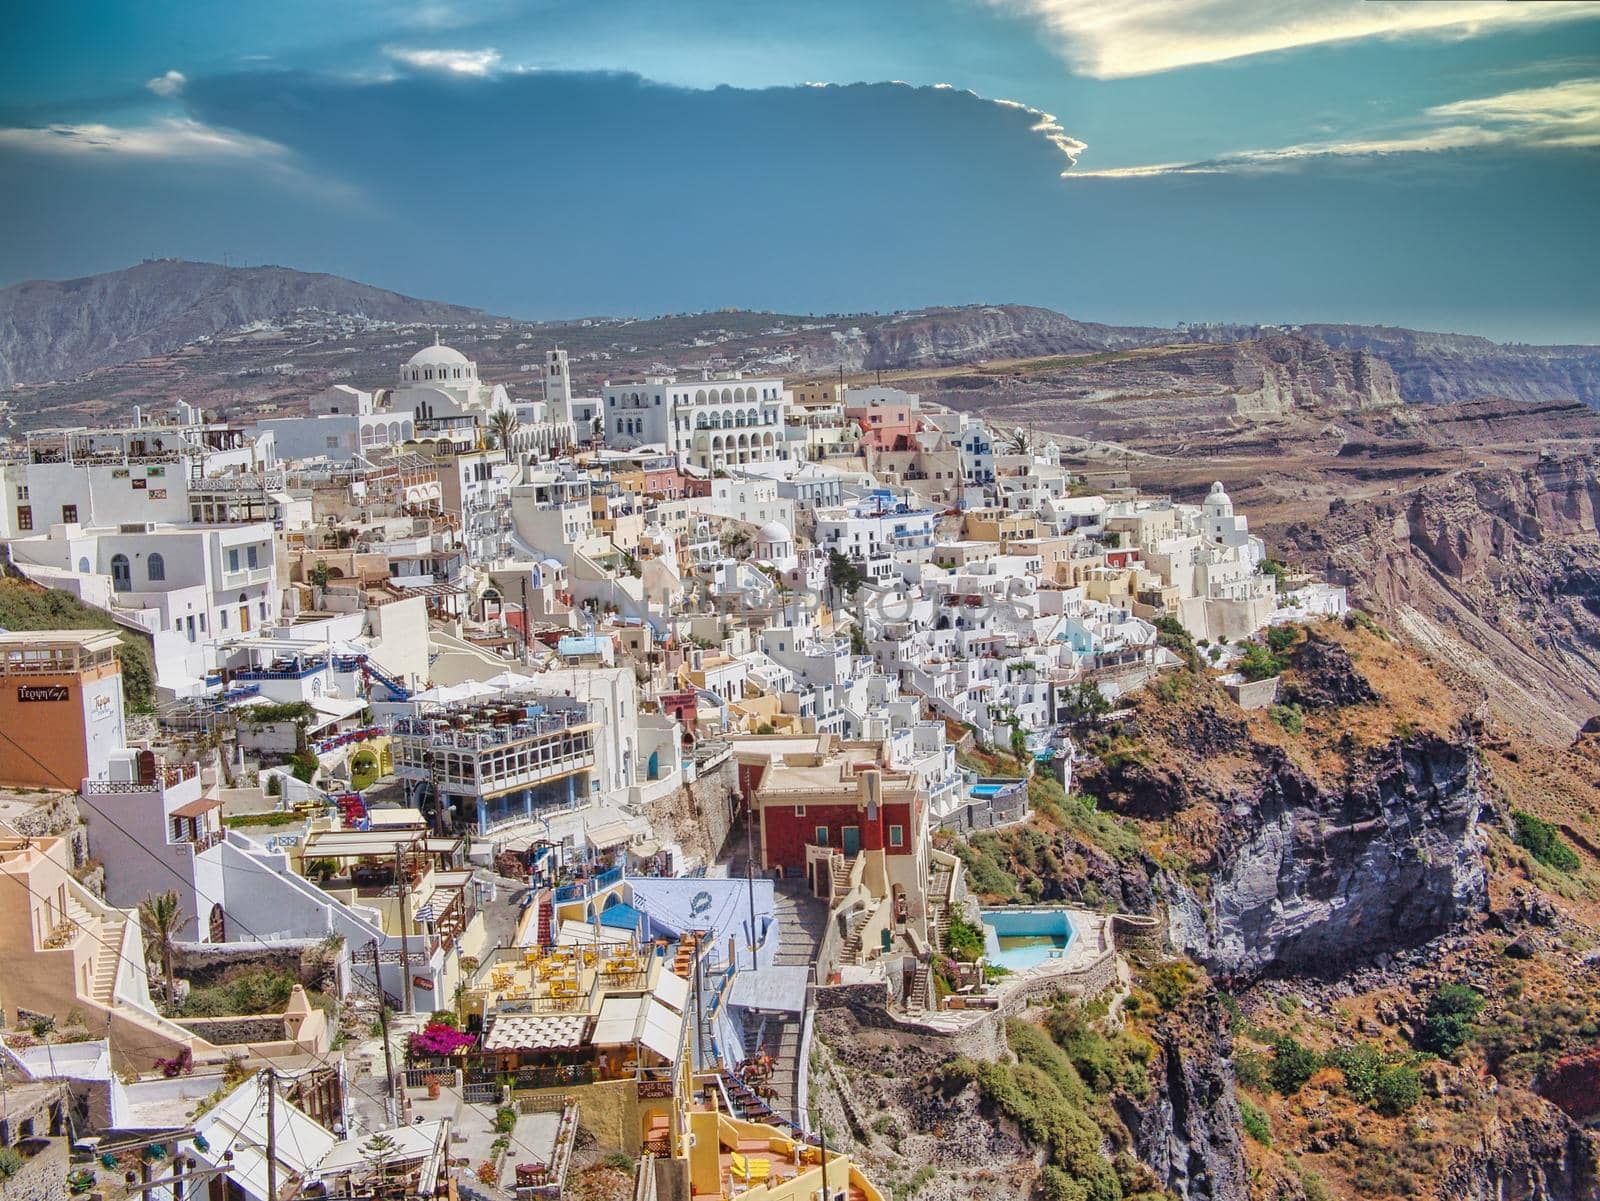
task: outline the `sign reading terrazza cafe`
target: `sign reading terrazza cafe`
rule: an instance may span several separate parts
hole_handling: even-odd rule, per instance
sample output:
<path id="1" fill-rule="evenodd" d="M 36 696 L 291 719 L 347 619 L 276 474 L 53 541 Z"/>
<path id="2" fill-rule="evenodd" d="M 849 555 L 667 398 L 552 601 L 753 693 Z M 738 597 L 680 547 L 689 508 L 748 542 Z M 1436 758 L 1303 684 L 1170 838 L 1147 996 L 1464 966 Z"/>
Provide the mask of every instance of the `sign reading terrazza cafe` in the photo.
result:
<path id="1" fill-rule="evenodd" d="M 71 697 L 69 687 L 62 685 L 36 685 L 34 686 L 18 686 L 17 693 L 19 702 L 55 702 L 66 701 Z"/>

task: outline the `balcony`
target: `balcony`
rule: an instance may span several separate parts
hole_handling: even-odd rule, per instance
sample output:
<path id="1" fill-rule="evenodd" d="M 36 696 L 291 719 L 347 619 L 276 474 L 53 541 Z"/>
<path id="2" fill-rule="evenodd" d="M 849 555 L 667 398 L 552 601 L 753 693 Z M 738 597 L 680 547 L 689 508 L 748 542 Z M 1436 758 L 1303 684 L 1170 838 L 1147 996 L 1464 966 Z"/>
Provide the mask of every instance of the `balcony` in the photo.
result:
<path id="1" fill-rule="evenodd" d="M 223 586 L 228 589 L 239 588 L 269 582 L 272 577 L 273 570 L 271 566 L 259 566 L 252 568 L 248 567 L 235 570 L 226 570 L 223 574 Z"/>
<path id="2" fill-rule="evenodd" d="M 155 779 L 147 782 L 137 781 L 88 780 L 83 784 L 84 795 L 129 795 L 155 791 L 173 787 L 182 782 L 196 778 L 200 772 L 198 763 L 191 762 L 172 766 L 163 766 L 157 771 Z"/>

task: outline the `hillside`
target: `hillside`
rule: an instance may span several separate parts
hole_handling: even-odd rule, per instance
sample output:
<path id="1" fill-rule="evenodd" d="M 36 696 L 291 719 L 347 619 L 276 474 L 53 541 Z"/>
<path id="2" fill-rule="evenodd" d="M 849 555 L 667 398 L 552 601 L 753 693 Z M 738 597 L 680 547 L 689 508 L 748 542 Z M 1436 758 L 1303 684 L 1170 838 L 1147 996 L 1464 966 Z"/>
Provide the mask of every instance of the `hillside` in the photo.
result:
<path id="1" fill-rule="evenodd" d="M 1163 917 L 1165 948 L 1131 945 L 1132 987 L 1119 1005 L 1054 1002 L 1006 1024 L 1010 1056 L 991 1066 L 893 1045 L 832 1015 L 819 1024 L 832 1065 L 820 1112 L 841 1131 L 854 1113 L 878 1115 L 850 1140 L 888 1174 L 914 1172 L 933 1198 L 973 1195 L 980 1184 L 1008 1196 L 1184 1198 L 1193 1201 L 1387 1201 L 1391 1199 L 1588 1201 L 1600 1185 L 1600 1143 L 1579 1124 L 1595 1114 L 1599 1065 L 1589 1050 L 1600 1027 L 1593 948 L 1600 925 L 1600 861 L 1592 832 L 1600 815 L 1595 734 L 1554 755 L 1479 713 L 1434 664 L 1365 616 L 1277 636 L 1284 688 L 1278 709 L 1241 711 L 1204 671 L 1192 668 L 1147 687 L 1124 716 L 1077 730 L 1086 754 L 1072 795 L 1036 778 L 1028 823 L 953 843 L 988 902 L 1067 901 Z M 1174 649 L 1204 651 L 1171 628 L 1163 635 Z"/>
<path id="2" fill-rule="evenodd" d="M 9 416 L 16 429 L 117 418 L 137 404 L 166 406 L 174 396 L 231 414 L 286 411 L 328 383 L 383 384 L 409 352 L 437 331 L 481 364 L 484 376 L 524 391 L 537 385 L 539 353 L 557 343 L 569 351 L 580 389 L 648 373 L 748 370 L 799 378 L 889 372 L 939 398 L 1014 410 L 1018 423 L 1051 421 L 1055 401 L 1087 402 L 1062 418 L 1091 426 L 1101 417 L 1128 418 L 1136 435 L 1143 399 L 1186 408 L 1198 431 L 1232 429 L 1232 414 L 1273 417 L 1328 401 L 1337 409 L 1500 396 L 1520 404 L 1600 403 L 1600 348 L 1504 346 L 1480 338 L 1385 328 L 1327 324 L 1302 327 L 1199 325 L 1169 329 L 1088 323 L 1036 306 L 1007 304 L 936 307 L 904 312 L 806 315 L 725 310 L 653 317 L 596 317 L 532 323 L 406 296 L 331 276 L 274 267 L 233 268 L 164 259 L 80 280 L 27 282 L 0 291 L 0 388 L 10 387 Z M 1115 399 L 1115 410 L 1086 403 Z"/>
<path id="3" fill-rule="evenodd" d="M 0 291 L 0 386 L 68 378 L 183 347 L 220 333 L 309 312 L 381 322 L 465 322 L 485 317 L 477 310 L 418 299 L 325 274 L 269 266 L 230 268 L 211 263 L 156 259 L 119 271 L 67 281 L 28 281 Z"/>

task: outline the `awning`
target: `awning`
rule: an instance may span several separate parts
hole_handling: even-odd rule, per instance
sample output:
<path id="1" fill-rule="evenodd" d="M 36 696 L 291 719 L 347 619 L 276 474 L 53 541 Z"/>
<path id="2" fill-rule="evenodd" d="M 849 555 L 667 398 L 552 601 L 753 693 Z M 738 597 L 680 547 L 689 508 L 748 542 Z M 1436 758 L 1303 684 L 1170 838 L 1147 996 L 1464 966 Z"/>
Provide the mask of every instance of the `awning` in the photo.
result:
<path id="1" fill-rule="evenodd" d="M 614 1046 L 634 1043 L 637 1036 L 641 1008 L 647 999 L 639 996 L 609 996 L 603 1002 L 594 1031 L 590 1040 L 595 1046 Z"/>
<path id="2" fill-rule="evenodd" d="M 689 994 L 689 982 L 663 966 L 653 989 L 653 997 L 678 1013 L 684 1012 Z"/>
<path id="3" fill-rule="evenodd" d="M 629 930 L 637 930 L 640 916 L 639 912 L 628 904 L 620 903 L 603 909 L 600 920 L 603 926 Z"/>
<path id="4" fill-rule="evenodd" d="M 608 823 L 586 830 L 587 841 L 595 850 L 600 851 L 627 844 L 632 838 L 632 829 L 627 822 L 616 821 Z"/>
<path id="5" fill-rule="evenodd" d="M 532 1050 L 556 1050 L 573 1049 L 582 1045 L 586 1015 L 506 1015 L 497 1017 L 487 1035 L 483 1044 L 486 1051 Z"/>
<path id="6" fill-rule="evenodd" d="M 682 1015 L 674 1012 L 657 1000 L 651 997 L 644 1025 L 639 1037 L 641 1043 L 669 1061 L 676 1061 L 681 1051 L 684 1019 Z"/>
<path id="7" fill-rule="evenodd" d="M 205 798 L 200 798 L 173 809 L 169 816 L 183 818 L 191 818 L 198 817 L 210 811 L 221 807 L 221 801 Z"/>

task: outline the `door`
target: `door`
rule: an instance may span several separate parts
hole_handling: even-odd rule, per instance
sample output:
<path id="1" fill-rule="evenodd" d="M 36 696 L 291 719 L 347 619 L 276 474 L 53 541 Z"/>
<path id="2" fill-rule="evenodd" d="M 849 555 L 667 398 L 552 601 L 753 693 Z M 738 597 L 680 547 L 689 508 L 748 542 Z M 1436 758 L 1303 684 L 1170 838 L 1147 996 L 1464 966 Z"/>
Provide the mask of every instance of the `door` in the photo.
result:
<path id="1" fill-rule="evenodd" d="M 860 850 L 860 832 L 858 826 L 845 826 L 842 830 L 842 845 L 844 854 L 848 858 L 856 856 Z"/>
<path id="2" fill-rule="evenodd" d="M 129 561 L 125 555 L 118 553 L 111 559 L 111 571 L 113 590 L 124 591 L 131 589 L 131 573 Z"/>

